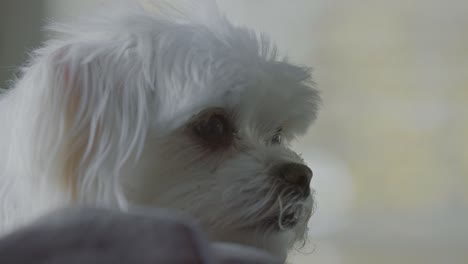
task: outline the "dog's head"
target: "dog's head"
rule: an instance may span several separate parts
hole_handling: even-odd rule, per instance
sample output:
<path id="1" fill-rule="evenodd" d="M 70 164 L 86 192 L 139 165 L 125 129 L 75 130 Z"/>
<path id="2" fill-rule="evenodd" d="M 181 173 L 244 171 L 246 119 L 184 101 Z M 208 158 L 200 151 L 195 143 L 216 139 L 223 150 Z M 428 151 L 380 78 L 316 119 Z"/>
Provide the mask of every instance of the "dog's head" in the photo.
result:
<path id="1" fill-rule="evenodd" d="M 41 158 L 46 170 L 56 170 L 53 174 L 64 175 L 65 186 L 75 200 L 98 205 L 123 207 L 137 205 L 177 208 L 191 213 L 214 239 L 234 241 L 257 246 L 282 254 L 305 235 L 313 204 L 310 183 L 312 172 L 298 155 L 290 149 L 291 141 L 303 134 L 315 118 L 319 99 L 317 91 L 310 87 L 310 74 L 308 69 L 290 64 L 284 59 L 279 59 L 275 49 L 266 38 L 258 36 L 247 29 L 234 26 L 216 12 L 212 12 L 208 20 L 193 16 L 159 16 L 137 8 L 106 16 L 71 27 L 61 27 L 64 38 L 50 42 L 40 51 L 27 74 L 34 74 L 44 83 L 40 87 L 43 113 L 38 120 L 38 151 L 48 151 L 47 159 Z"/>

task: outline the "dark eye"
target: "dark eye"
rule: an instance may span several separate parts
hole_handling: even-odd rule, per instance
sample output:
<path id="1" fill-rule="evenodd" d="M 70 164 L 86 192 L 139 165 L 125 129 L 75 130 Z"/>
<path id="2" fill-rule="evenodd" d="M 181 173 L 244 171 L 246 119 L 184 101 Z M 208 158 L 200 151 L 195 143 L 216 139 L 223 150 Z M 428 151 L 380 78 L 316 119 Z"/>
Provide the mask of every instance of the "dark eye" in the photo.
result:
<path id="1" fill-rule="evenodd" d="M 275 134 L 271 137 L 270 142 L 270 144 L 274 145 L 278 145 L 282 143 L 282 130 L 283 129 L 279 128 L 275 131 Z"/>
<path id="2" fill-rule="evenodd" d="M 200 119 L 195 126 L 195 132 L 198 137 L 203 140 L 204 143 L 208 144 L 213 147 L 229 145 L 231 143 L 233 136 L 233 130 L 227 118 L 224 114 L 220 113 L 208 113 Z"/>

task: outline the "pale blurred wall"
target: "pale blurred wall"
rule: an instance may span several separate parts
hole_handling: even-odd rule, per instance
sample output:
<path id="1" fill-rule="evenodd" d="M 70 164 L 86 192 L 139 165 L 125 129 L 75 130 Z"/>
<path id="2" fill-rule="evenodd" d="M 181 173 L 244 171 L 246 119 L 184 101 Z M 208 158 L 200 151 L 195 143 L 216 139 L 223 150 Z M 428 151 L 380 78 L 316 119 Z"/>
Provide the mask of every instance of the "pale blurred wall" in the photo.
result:
<path id="1" fill-rule="evenodd" d="M 281 48 L 297 62 L 314 66 L 314 78 L 322 92 L 324 103 L 318 121 L 298 147 L 315 170 L 315 177 L 312 184 L 317 190 L 318 209 L 310 224 L 313 255 L 296 257 L 300 263 L 458 263 L 468 263 L 468 168 L 468 1 L 406 0 L 381 1 L 369 0 L 292 0 L 222 1 L 238 20 L 270 33 Z"/>
<path id="2" fill-rule="evenodd" d="M 88 11 L 93 9 L 96 5 L 107 0 L 75 0 L 77 1 L 69 0 L 44 0 L 45 4 L 46 14 L 49 18 L 59 21 L 68 21 L 72 20 L 78 16 L 84 14 Z"/>
<path id="3" fill-rule="evenodd" d="M 22 64 L 27 57 L 25 52 L 34 48 L 40 43 L 42 36 L 40 30 L 43 18 L 43 0 L 1 0 L 0 3 L 0 88 L 7 88 L 6 80 L 12 80 L 18 66 Z"/>

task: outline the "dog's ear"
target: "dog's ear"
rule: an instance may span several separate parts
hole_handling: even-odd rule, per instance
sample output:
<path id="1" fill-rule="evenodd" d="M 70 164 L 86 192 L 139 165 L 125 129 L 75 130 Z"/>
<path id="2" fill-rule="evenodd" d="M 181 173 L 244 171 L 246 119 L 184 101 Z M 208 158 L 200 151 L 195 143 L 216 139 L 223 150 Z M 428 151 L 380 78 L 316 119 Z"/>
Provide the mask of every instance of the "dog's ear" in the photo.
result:
<path id="1" fill-rule="evenodd" d="M 56 48 L 47 55 L 38 58 L 39 73 L 44 81 L 40 86 L 42 91 L 40 100 L 42 103 L 37 132 L 39 136 L 36 148 L 48 173 L 59 176 L 74 199 L 81 200 L 92 200 L 87 202 L 119 203 L 123 207 L 125 202 L 120 191 L 119 172 L 124 164 L 141 150 L 147 129 L 147 89 L 138 79 L 138 60 L 134 55 L 131 48 L 123 48 L 117 45 L 97 43 L 85 44 L 75 43 Z M 87 194 L 86 198 L 79 194 Z"/>

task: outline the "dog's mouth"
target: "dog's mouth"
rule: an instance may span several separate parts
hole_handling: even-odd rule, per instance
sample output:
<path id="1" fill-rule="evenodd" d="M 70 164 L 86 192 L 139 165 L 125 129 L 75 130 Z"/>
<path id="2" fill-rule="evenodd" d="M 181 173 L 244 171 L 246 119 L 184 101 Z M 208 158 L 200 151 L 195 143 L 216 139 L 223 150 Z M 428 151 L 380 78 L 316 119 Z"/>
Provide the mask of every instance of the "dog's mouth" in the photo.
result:
<path id="1" fill-rule="evenodd" d="M 299 218 L 298 213 L 292 212 L 291 213 L 283 214 L 267 218 L 263 222 L 266 228 L 273 229 L 273 230 L 278 231 L 290 229 L 295 227 L 299 222 Z"/>
<path id="2" fill-rule="evenodd" d="M 290 212 L 286 213 L 275 215 L 264 218 L 252 225 L 246 229 L 253 229 L 266 231 L 275 232 L 285 231 L 293 228 L 299 224 L 300 220 L 300 214 L 297 212 Z"/>
<path id="3" fill-rule="evenodd" d="M 273 200 L 273 199 L 268 202 L 264 202 L 265 206 L 262 208 L 256 208 L 256 210 L 252 210 L 248 205 L 247 208 L 251 214 L 234 224 L 233 227 L 238 230 L 242 230 L 250 232 L 272 233 L 277 233 L 303 227 L 302 225 L 307 223 L 313 212 L 314 206 L 314 193 L 311 189 L 311 194 L 306 198 L 297 196 L 295 197 L 287 196 L 281 199 Z M 240 210 L 245 210 L 243 206 L 237 209 Z"/>
<path id="4" fill-rule="evenodd" d="M 266 232 L 280 232 L 290 230 L 308 221 L 313 212 L 313 200 L 312 196 L 310 196 L 305 200 L 300 199 L 291 201 L 281 206 L 277 206 L 274 204 L 263 212 L 253 217 L 245 227 L 249 230 L 254 230 Z"/>

